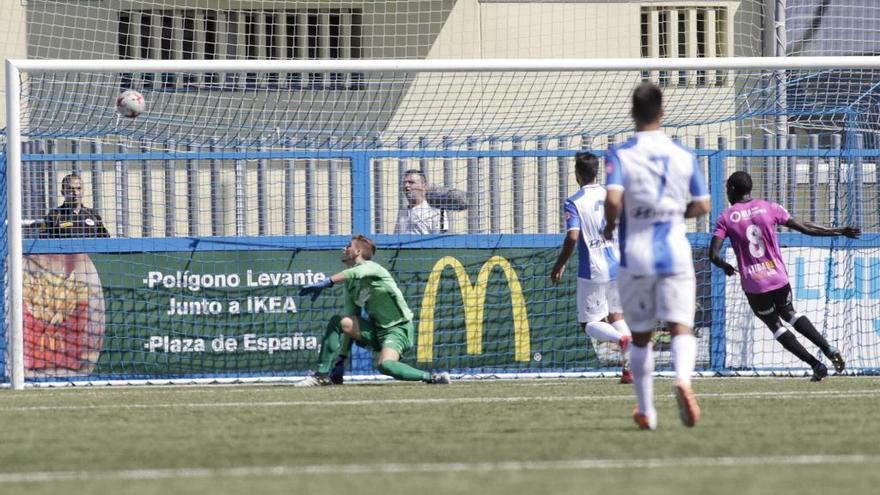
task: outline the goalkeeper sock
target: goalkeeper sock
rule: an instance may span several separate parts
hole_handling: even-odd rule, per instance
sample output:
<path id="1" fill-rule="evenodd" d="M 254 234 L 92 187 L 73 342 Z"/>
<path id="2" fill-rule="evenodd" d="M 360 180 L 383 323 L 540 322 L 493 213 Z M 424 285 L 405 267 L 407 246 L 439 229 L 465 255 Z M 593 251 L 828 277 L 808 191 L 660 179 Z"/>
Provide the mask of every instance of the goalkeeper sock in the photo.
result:
<path id="1" fill-rule="evenodd" d="M 634 345 L 631 346 L 630 357 L 630 364 L 633 377 L 633 385 L 637 400 L 639 412 L 648 413 L 654 409 L 653 398 L 653 378 L 652 374 L 655 366 L 652 344 L 648 343 L 645 347 L 641 347 Z"/>
<path id="2" fill-rule="evenodd" d="M 316 373 L 319 375 L 327 375 L 330 371 L 333 365 L 342 345 L 343 335 L 340 322 L 342 318 L 339 316 L 334 316 L 329 322 L 327 326 L 321 342 L 321 348 L 318 359 L 319 363 Z M 348 345 L 350 350 L 351 343 L 349 339 Z"/>
<path id="3" fill-rule="evenodd" d="M 386 360 L 379 364 L 377 368 L 382 374 L 390 376 L 398 380 L 407 381 L 421 381 L 430 382 L 432 376 L 429 372 L 420 370 L 398 361 Z"/>
<path id="4" fill-rule="evenodd" d="M 671 343 L 671 355 L 674 369 L 676 373 L 676 378 L 682 383 L 687 386 L 691 386 L 691 377 L 695 368 L 696 350 L 696 338 L 692 335 L 688 334 L 678 335 L 673 337 Z"/>
<path id="5" fill-rule="evenodd" d="M 587 335 L 597 339 L 598 340 L 605 342 L 617 343 L 620 339 L 621 335 L 611 324 L 600 321 L 587 323 L 585 326 L 585 331 Z"/>
<path id="6" fill-rule="evenodd" d="M 794 328 L 797 331 L 808 339 L 819 348 L 827 356 L 831 351 L 830 345 L 827 341 L 817 330 L 807 317 L 796 313 L 789 322 Z"/>
<path id="7" fill-rule="evenodd" d="M 807 363 L 810 367 L 814 367 L 818 364 L 818 360 L 814 357 L 801 345 L 792 332 L 782 327 L 780 327 L 774 334 L 774 336 L 784 348 L 803 361 Z"/>

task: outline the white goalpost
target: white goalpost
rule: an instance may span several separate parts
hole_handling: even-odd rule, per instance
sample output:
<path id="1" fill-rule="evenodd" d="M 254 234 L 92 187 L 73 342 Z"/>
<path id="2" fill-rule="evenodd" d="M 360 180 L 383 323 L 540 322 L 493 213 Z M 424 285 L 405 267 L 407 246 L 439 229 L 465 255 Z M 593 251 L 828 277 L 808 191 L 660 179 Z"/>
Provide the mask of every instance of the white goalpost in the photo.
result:
<path id="1" fill-rule="evenodd" d="M 6 378 L 11 389 L 42 383 L 245 381 L 299 377 L 313 365 L 325 320 L 340 307 L 309 305 L 294 297 L 306 278 L 338 269 L 330 253 L 355 232 L 378 237 L 381 246 L 404 251 L 395 272 L 411 305 L 435 310 L 430 339 L 417 344 L 413 358 L 423 364 L 477 376 L 588 374 L 616 366 L 601 348 L 588 351 L 567 322 L 574 291 L 546 287 L 546 258 L 558 242 L 560 203 L 573 189 L 569 158 L 580 149 L 602 152 L 632 135 L 628 102 L 635 84 L 650 79 L 665 89 L 666 131 L 697 151 L 713 188 L 714 215 L 727 204 L 720 186 L 733 169 L 749 170 L 765 198 L 782 203 L 794 214 L 821 223 L 858 223 L 866 233 L 880 230 L 877 138 L 880 134 L 880 57 L 567 59 L 247 60 L 6 60 L 6 149 L 7 257 Z M 852 370 L 865 373 L 880 368 L 880 313 L 872 287 L 880 287 L 876 235 L 859 242 L 817 244 L 797 236 L 785 237 L 786 261 L 800 289 L 798 304 L 851 357 Z M 752 317 L 735 282 L 713 272 L 704 260 L 712 225 L 705 219 L 689 225 L 701 287 L 701 373 L 801 372 Z M 429 239 L 394 233 L 394 217 L 406 200 L 400 188 L 402 171 L 419 168 L 432 184 L 465 192 L 467 208 L 449 212 L 450 230 Z M 112 239 L 51 239 L 30 227 L 55 200 L 50 193 L 64 174 L 81 175 L 112 233 Z M 147 110 L 134 120 L 116 117 L 112 101 L 127 88 L 143 93 Z M 435 300 L 425 301 L 427 274 L 445 271 L 457 276 L 437 283 Z M 528 319 L 511 337 L 509 310 Z M 788 123 L 784 139 L 766 130 L 775 122 Z M 525 293 L 522 313 L 515 307 L 514 289 Z M 479 311 L 464 295 L 483 294 Z M 478 339 L 469 317 L 482 314 Z M 486 265 L 489 281 L 475 282 Z M 785 109 L 777 106 L 779 92 L 785 92 Z M 77 300 L 52 303 L 64 293 Z M 498 248 L 503 263 L 486 253 Z M 852 313 L 858 321 L 842 328 Z"/>

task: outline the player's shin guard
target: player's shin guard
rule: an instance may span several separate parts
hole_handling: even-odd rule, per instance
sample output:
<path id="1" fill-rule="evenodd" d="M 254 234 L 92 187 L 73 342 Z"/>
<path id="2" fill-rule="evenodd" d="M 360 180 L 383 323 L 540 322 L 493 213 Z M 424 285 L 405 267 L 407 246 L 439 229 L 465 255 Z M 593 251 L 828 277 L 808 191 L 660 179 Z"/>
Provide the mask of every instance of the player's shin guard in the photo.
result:
<path id="1" fill-rule="evenodd" d="M 655 367 L 652 344 L 648 343 L 645 347 L 640 347 L 636 345 L 631 345 L 630 358 L 630 364 L 633 375 L 633 384 L 636 395 L 638 406 L 638 411 L 642 413 L 647 413 L 654 410 L 653 397 L 653 378 L 652 374 Z"/>
<path id="2" fill-rule="evenodd" d="M 692 335 L 687 334 L 683 335 L 678 335 L 673 337 L 671 343 L 671 355 L 677 380 L 683 384 L 689 387 L 691 383 L 691 377 L 694 371 L 696 355 L 696 338 Z"/>
<path id="3" fill-rule="evenodd" d="M 396 361 L 386 360 L 379 364 L 377 368 L 382 374 L 393 377 L 398 380 L 407 381 L 420 381 L 431 382 L 431 373 L 420 370 L 406 364 Z"/>
<path id="4" fill-rule="evenodd" d="M 328 375 L 342 346 L 343 334 L 341 327 L 341 322 L 342 318 L 339 316 L 334 316 L 328 323 L 321 341 L 321 349 L 319 355 L 319 363 L 316 371 L 318 375 Z M 347 346 L 350 348 L 350 341 Z"/>

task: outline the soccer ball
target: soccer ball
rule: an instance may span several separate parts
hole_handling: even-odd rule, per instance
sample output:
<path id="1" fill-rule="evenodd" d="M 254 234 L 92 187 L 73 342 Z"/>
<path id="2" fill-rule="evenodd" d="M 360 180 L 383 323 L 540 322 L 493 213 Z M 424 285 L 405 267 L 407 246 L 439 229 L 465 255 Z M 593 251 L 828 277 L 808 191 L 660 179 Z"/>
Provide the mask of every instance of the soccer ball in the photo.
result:
<path id="1" fill-rule="evenodd" d="M 118 115 L 129 118 L 134 118 L 141 114 L 145 109 L 145 101 L 143 96 L 138 91 L 132 90 L 127 90 L 118 96 L 116 100 L 116 111 Z"/>

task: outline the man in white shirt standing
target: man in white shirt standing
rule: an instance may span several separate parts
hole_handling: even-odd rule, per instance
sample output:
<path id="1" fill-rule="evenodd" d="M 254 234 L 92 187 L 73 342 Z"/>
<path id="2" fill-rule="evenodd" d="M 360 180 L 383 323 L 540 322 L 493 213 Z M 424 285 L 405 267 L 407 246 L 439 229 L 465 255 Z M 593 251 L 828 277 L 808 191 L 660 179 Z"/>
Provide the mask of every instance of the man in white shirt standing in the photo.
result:
<path id="1" fill-rule="evenodd" d="M 699 421 L 700 410 L 691 387 L 691 376 L 695 368 L 696 340 L 693 334 L 696 286 L 691 247 L 686 236 L 685 219 L 707 214 L 710 209 L 710 198 L 700 166 L 693 152 L 675 143 L 661 130 L 662 92 L 655 84 L 643 83 L 633 92 L 632 111 L 636 132 L 626 143 L 611 149 L 606 157 L 607 171 L 604 238 L 611 240 L 619 220 L 620 267 L 619 287 L 624 313 L 633 335 L 630 360 L 637 405 L 632 417 L 640 429 L 656 429 L 657 416 L 653 401 L 653 383 L 654 359 L 652 347 L 652 333 L 657 321 L 665 322 L 672 336 L 671 349 L 676 378 L 674 388 L 681 420 L 685 426 L 692 427 Z"/>
<path id="2" fill-rule="evenodd" d="M 421 170 L 411 169 L 404 172 L 403 191 L 407 199 L 407 207 L 400 210 L 395 227 L 395 234 L 434 234 L 443 232 L 447 230 L 444 224 L 444 216 L 440 210 L 433 207 L 427 202 L 426 197 L 428 185 L 426 176 Z"/>

